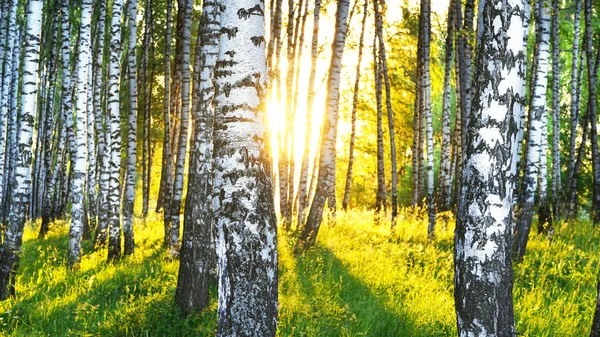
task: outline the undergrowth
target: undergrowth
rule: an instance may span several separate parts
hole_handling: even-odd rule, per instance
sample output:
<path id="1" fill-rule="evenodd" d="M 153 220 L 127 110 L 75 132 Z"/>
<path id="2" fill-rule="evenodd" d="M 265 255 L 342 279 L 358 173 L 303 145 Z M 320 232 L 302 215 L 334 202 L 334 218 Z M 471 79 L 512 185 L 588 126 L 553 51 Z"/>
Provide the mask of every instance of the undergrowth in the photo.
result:
<path id="1" fill-rule="evenodd" d="M 426 219 L 415 219 L 409 210 L 402 210 L 393 233 L 388 219 L 380 219 L 376 225 L 371 212 L 355 210 L 338 214 L 335 226 L 328 224 L 322 226 L 317 246 L 302 255 L 294 255 L 294 234 L 279 233 L 280 291 L 279 336 L 451 336 L 456 334 L 453 292 L 453 242 L 454 220 L 451 215 L 443 214 L 438 218 L 437 238 L 429 243 L 426 236 Z M 134 254 L 112 264 L 106 264 L 106 251 L 94 252 L 89 241 L 83 244 L 84 256 L 79 271 L 67 271 L 68 224 L 62 221 L 53 222 L 47 239 L 37 239 L 38 223 L 29 224 L 26 228 L 17 285 L 17 298 L 0 303 L 0 334 L 12 336 L 212 336 L 216 327 L 216 286 L 211 287 L 211 304 L 204 312 L 184 318 L 174 304 L 178 262 L 171 259 L 162 245 L 163 229 L 160 215 L 152 213 L 145 223 L 138 219 L 135 223 L 136 249 Z M 515 267 L 514 299 L 518 334 L 525 336 L 583 336 L 588 334 L 595 303 L 599 245 L 599 234 L 585 218 L 575 223 L 563 223 L 557 229 L 551 241 L 533 232 L 525 260 Z"/>

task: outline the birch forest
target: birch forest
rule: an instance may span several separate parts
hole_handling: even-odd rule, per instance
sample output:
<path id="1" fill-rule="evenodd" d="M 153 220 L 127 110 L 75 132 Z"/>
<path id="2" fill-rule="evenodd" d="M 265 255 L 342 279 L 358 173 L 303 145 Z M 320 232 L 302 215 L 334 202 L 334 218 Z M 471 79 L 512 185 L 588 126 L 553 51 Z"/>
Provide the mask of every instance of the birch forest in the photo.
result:
<path id="1" fill-rule="evenodd" d="M 573 0 L 0 0 L 0 336 L 474 336 L 600 336 L 600 156 L 598 130 L 600 43 L 600 1 Z"/>

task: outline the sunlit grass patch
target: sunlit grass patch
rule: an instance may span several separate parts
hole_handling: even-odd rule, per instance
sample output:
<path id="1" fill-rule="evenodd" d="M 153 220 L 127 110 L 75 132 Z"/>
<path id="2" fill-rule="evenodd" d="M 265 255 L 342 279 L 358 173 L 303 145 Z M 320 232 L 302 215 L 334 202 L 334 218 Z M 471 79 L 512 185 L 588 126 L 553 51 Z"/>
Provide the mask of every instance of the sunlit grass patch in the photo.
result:
<path id="1" fill-rule="evenodd" d="M 427 239 L 427 215 L 423 210 L 401 209 L 393 231 L 389 215 L 376 218 L 373 212 L 364 210 L 338 212 L 335 223 L 331 220 L 322 226 L 316 246 L 303 254 L 294 254 L 296 236 L 280 230 L 279 241 L 280 295 L 279 336 L 447 336 L 456 334 L 453 292 L 453 245 L 454 219 L 451 214 L 439 214 L 435 240 Z M 17 299 L 0 302 L 0 334 L 14 336 L 97 336 L 213 336 L 216 328 L 216 287 L 211 287 L 211 304 L 204 312 L 183 318 L 173 303 L 179 263 L 171 259 L 162 244 L 164 230 L 161 215 L 151 212 L 145 222 L 135 218 L 136 253 L 115 263 L 106 264 L 106 250 L 93 251 L 90 241 L 83 242 L 84 254 L 78 271 L 68 271 L 67 266 L 68 222 L 56 221 L 46 239 L 37 239 L 38 223 L 27 225 L 17 285 Z M 515 267 L 515 286 L 514 291 L 517 331 L 525 336 L 579 336 L 588 334 L 595 302 L 600 233 L 586 220 L 575 223 L 558 225 L 551 241 L 533 231 L 525 260 Z"/>

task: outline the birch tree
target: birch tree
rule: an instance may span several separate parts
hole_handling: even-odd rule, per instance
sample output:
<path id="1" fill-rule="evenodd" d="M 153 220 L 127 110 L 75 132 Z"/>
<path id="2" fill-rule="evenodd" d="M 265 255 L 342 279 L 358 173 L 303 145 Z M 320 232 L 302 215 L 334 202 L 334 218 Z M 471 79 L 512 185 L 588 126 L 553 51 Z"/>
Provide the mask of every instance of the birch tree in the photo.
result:
<path id="1" fill-rule="evenodd" d="M 560 61 L 559 57 L 560 51 L 559 21 L 558 18 L 560 13 L 559 10 L 558 0 L 552 0 L 552 75 L 552 127 L 553 132 L 552 141 L 552 191 L 551 198 L 553 214 L 556 218 L 558 214 L 559 200 L 562 195 L 561 162 L 560 157 L 560 102 L 561 98 L 560 87 Z"/>
<path id="2" fill-rule="evenodd" d="M 193 110 L 194 132 L 194 139 L 190 152 L 190 166 L 188 178 L 188 190 L 186 198 L 184 217 L 184 228 L 181 249 L 180 265 L 175 299 L 176 303 L 184 313 L 201 310 L 209 304 L 208 292 L 209 278 L 209 271 L 214 265 L 213 259 L 215 258 L 213 243 L 212 192 L 213 125 L 214 114 L 213 101 L 215 90 L 213 82 L 214 69 L 219 52 L 220 9 L 218 3 L 208 1 L 203 3 L 203 9 L 198 34 L 199 53 L 196 57 L 199 73 L 194 75 L 198 78 L 198 87 L 194 87 L 198 100 L 197 110 Z"/>
<path id="3" fill-rule="evenodd" d="M 447 34 L 445 44 L 445 66 L 442 105 L 442 129 L 441 166 L 439 184 L 438 203 L 441 210 L 449 210 L 450 204 L 452 179 L 450 153 L 451 137 L 450 131 L 451 113 L 451 106 L 450 106 L 452 66 L 454 47 L 453 41 L 454 39 L 454 14 L 455 0 L 451 0 L 449 3 L 447 23 Z"/>
<path id="4" fill-rule="evenodd" d="M 129 106 L 128 121 L 126 165 L 125 188 L 123 207 L 123 231 L 125 240 L 124 243 L 124 254 L 128 255 L 133 253 L 135 245 L 134 241 L 133 222 L 133 211 L 135 199 L 136 166 L 137 160 L 137 107 L 138 103 L 137 86 L 137 70 L 136 59 L 137 37 L 137 0 L 128 0 L 127 7 L 128 37 L 127 60 L 128 83 L 129 93 Z"/>
<path id="5" fill-rule="evenodd" d="M 391 182 L 392 224 L 394 224 L 398 213 L 397 208 L 398 204 L 397 189 L 397 173 L 396 152 L 396 148 L 394 124 L 394 114 L 391 102 L 391 88 L 388 71 L 387 58 L 383 36 L 383 23 L 382 14 L 379 9 L 379 0 L 374 0 L 374 9 L 376 25 L 376 32 L 379 45 L 379 55 L 381 66 L 381 76 L 384 80 L 386 96 L 386 105 L 388 124 L 388 129 L 390 145 L 391 173 Z"/>
<path id="6" fill-rule="evenodd" d="M 363 52 L 365 28 L 366 24 L 368 5 L 368 0 L 364 0 L 363 16 L 359 41 L 358 52 L 358 60 L 355 79 L 352 105 L 351 122 L 351 133 L 349 147 L 349 155 L 348 166 L 345 185 L 344 194 L 342 205 L 342 210 L 347 210 L 349 199 L 350 189 L 352 178 L 352 174 L 354 159 L 354 152 L 356 137 L 356 123 L 360 80 L 361 78 L 361 67 Z"/>
<path id="7" fill-rule="evenodd" d="M 170 89 L 171 57 L 171 36 L 172 14 L 172 0 L 167 0 L 167 8 L 166 27 L 165 40 L 164 63 L 164 116 L 164 130 L 163 145 L 161 178 L 156 210 L 159 211 L 163 206 L 164 195 L 168 189 L 167 183 L 172 179 L 173 171 L 173 161 L 171 149 L 171 136 L 170 132 L 171 126 L 170 120 L 171 116 L 171 109 L 170 98 L 171 94 Z M 169 229 L 165 227 L 165 236 L 164 240 L 165 244 L 168 243 L 170 233 Z"/>
<path id="8" fill-rule="evenodd" d="M 183 193 L 183 183 L 188 137 L 188 132 L 190 101 L 190 38 L 192 7 L 193 5 L 192 0 L 186 0 L 183 8 L 178 9 L 184 11 L 183 31 L 182 40 L 182 75 L 181 98 L 182 104 L 177 157 L 176 168 L 171 201 L 171 205 L 166 205 L 165 214 L 168 212 L 170 232 L 170 251 L 172 256 L 179 256 L 180 211 Z"/>
<path id="9" fill-rule="evenodd" d="M 374 35 L 373 46 L 374 68 L 376 102 L 377 116 L 377 190 L 375 212 L 378 214 L 383 211 L 385 215 L 387 211 L 387 197 L 385 177 L 385 153 L 384 146 L 383 123 L 382 87 L 382 73 L 381 59 L 378 54 L 379 46 L 377 42 L 377 35 Z"/>
<path id="10" fill-rule="evenodd" d="M 26 23 L 21 95 L 21 106 L 19 113 L 18 155 L 16 159 L 15 177 L 12 183 L 12 199 L 9 205 L 3 242 L 0 251 L 0 301 L 15 295 L 15 282 L 20 256 L 20 252 L 23 236 L 23 232 L 30 200 L 31 176 L 32 144 L 33 127 L 37 102 L 39 56 L 43 6 L 43 0 L 29 0 L 25 11 Z"/>
<path id="11" fill-rule="evenodd" d="M 315 89 L 316 74 L 318 54 L 319 44 L 319 27 L 321 4 L 321 0 L 315 0 L 313 14 L 313 32 L 311 42 L 311 68 L 308 83 L 307 108 L 306 115 L 306 129 L 304 143 L 304 149 L 302 159 L 298 190 L 298 198 L 299 202 L 298 209 L 298 225 L 303 226 L 306 210 L 308 206 L 310 187 L 308 180 L 308 175 L 310 155 L 310 143 L 313 114 L 314 99 L 316 94 Z"/>
<path id="12" fill-rule="evenodd" d="M 15 0 L 10 1 L 10 13 L 8 13 L 8 30 L 6 51 L 4 52 L 5 64 L 5 70 L 2 79 L 2 83 L 0 97 L 0 179 L 0 217 L 4 218 L 3 211 L 4 207 L 6 190 L 4 188 L 5 170 L 7 167 L 5 158 L 7 157 L 6 147 L 7 139 L 7 130 L 5 126 L 8 118 L 9 108 L 10 104 L 11 84 L 17 78 L 13 79 L 13 73 L 10 67 L 12 59 L 14 43 L 18 32 L 18 26 L 16 21 L 18 2 Z M 8 5 L 8 1 L 4 2 Z"/>
<path id="13" fill-rule="evenodd" d="M 104 61 L 104 38 L 106 26 L 106 4 L 101 1 L 97 3 L 98 13 L 98 18 L 96 25 L 95 49 L 93 67 L 93 103 L 95 127 L 97 135 L 97 154 L 98 168 L 97 172 L 98 190 L 96 205 L 98 212 L 98 225 L 95 233 L 94 242 L 94 246 L 98 248 L 103 245 L 106 241 L 107 228 L 108 224 L 107 217 L 107 204 L 106 200 L 108 187 L 108 158 L 109 150 L 108 133 L 105 126 L 105 116 L 103 112 L 102 89 L 105 83 L 102 70 Z"/>
<path id="14" fill-rule="evenodd" d="M 588 110 L 590 126 L 590 140 L 592 147 L 592 170 L 593 180 L 592 203 L 592 208 L 591 217 L 594 224 L 600 223 L 600 156 L 598 144 L 597 119 L 597 97 L 596 88 L 598 72 L 598 63 L 600 59 L 600 54 L 596 56 L 596 60 L 594 62 L 592 43 L 593 43 L 592 34 L 592 0 L 585 0 L 585 17 L 586 51 L 588 71 Z"/>
<path id="15" fill-rule="evenodd" d="M 150 90 L 154 78 L 149 78 L 149 57 L 152 33 L 152 0 L 146 0 L 145 13 L 143 46 L 141 80 L 144 95 L 143 116 L 143 129 L 142 136 L 143 142 L 142 149 L 142 199 L 142 217 L 146 218 L 148 214 L 151 177 L 151 159 L 150 161 L 151 150 L 150 146 L 151 128 L 150 122 L 151 118 L 152 90 Z"/>
<path id="16" fill-rule="evenodd" d="M 87 172 L 86 168 L 88 151 L 87 136 L 88 75 L 89 67 L 88 68 L 89 56 L 92 13 L 92 0 L 82 0 L 79 36 L 80 41 L 78 59 L 78 73 L 76 109 L 77 128 L 76 129 L 76 155 L 73 168 L 72 205 L 71 213 L 72 221 L 69 236 L 69 263 L 72 268 L 77 268 L 81 258 L 81 243 L 84 225 L 84 210 L 85 206 L 84 189 Z"/>
<path id="17" fill-rule="evenodd" d="M 541 4 L 538 2 L 536 10 L 537 13 L 536 18 L 538 25 L 538 32 L 537 36 L 538 45 L 536 53 L 537 66 L 536 70 L 531 107 L 529 113 L 529 129 L 527 143 L 527 151 L 519 211 L 517 218 L 515 248 L 515 260 L 520 261 L 523 257 L 525 253 L 533 215 L 535 198 L 535 194 L 538 187 L 538 180 L 544 120 L 547 119 L 546 110 L 546 92 L 548 80 L 549 58 L 550 20 L 550 8 L 545 2 Z"/>
<path id="18" fill-rule="evenodd" d="M 581 76 L 578 72 L 579 60 L 580 26 L 582 6 L 583 0 L 575 0 L 575 10 L 573 18 L 573 33 L 572 56 L 570 98 L 570 124 L 569 147 L 569 160 L 567 166 L 567 188 L 569 191 L 573 175 L 576 156 L 576 149 L 577 127 L 579 120 L 579 109 L 578 80 Z"/>
<path id="19" fill-rule="evenodd" d="M 431 22 L 430 24 L 431 9 L 430 0 L 421 0 L 421 9 L 424 21 L 423 24 L 425 34 L 423 40 L 423 73 L 421 78 L 422 82 L 422 88 L 421 93 L 423 102 L 422 114 L 426 120 L 427 136 L 427 190 L 428 212 L 428 237 L 433 238 L 435 230 L 436 214 L 434 194 L 434 177 L 433 128 L 431 104 L 431 88 L 430 65 L 430 46 Z"/>
<path id="20" fill-rule="evenodd" d="M 504 0 L 493 2 L 487 0 L 483 12 L 483 32 L 477 55 L 474 80 L 475 93 L 473 103 L 473 113 L 468 125 L 465 152 L 465 165 L 461 179 L 462 197 L 459 201 L 455 245 L 455 301 L 459 336 L 512 336 L 516 335 L 512 297 L 512 230 L 511 219 L 514 176 L 514 157 L 516 153 L 517 123 L 519 106 L 523 102 L 519 94 L 522 78 L 520 72 L 525 59 L 522 41 L 523 0 Z"/>
<path id="21" fill-rule="evenodd" d="M 109 241 L 108 248 L 108 261 L 119 259 L 121 253 L 121 237 L 120 216 L 121 212 L 120 197 L 121 184 L 120 179 L 121 147 L 120 112 L 119 89 L 120 74 L 119 69 L 120 64 L 119 60 L 121 52 L 121 24 L 123 4 L 123 0 L 113 0 L 110 33 L 110 51 L 108 67 L 108 80 L 107 113 L 110 126 L 106 133 L 110 133 L 110 141 L 108 145 L 110 158 L 108 165 L 108 192 L 107 196 Z"/>
<path id="22" fill-rule="evenodd" d="M 217 230 L 218 282 L 218 323 L 217 336 L 275 336 L 277 327 L 277 229 L 269 158 L 265 147 L 264 104 L 266 97 L 267 71 L 264 34 L 264 3 L 253 0 L 224 0 L 222 4 L 220 48 L 214 74 L 216 83 L 215 103 L 213 219 Z"/>
<path id="23" fill-rule="evenodd" d="M 321 222 L 326 201 L 330 205 L 335 204 L 335 200 L 331 200 L 331 192 L 335 192 L 336 152 L 337 126 L 339 107 L 339 94 L 341 66 L 342 57 L 344 49 L 347 30 L 347 23 L 349 4 L 349 0 L 340 0 L 337 7 L 335 36 L 332 48 L 332 56 L 329 70 L 327 88 L 326 111 L 322 134 L 323 136 L 320 146 L 320 151 L 318 181 L 312 205 L 299 244 L 308 247 L 312 246 L 315 242 Z"/>

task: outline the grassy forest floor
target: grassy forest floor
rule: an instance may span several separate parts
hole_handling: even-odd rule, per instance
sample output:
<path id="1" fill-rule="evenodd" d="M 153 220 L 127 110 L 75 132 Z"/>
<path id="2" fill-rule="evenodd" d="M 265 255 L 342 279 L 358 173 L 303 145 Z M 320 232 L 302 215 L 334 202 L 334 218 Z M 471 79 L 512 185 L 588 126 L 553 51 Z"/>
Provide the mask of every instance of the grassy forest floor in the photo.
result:
<path id="1" fill-rule="evenodd" d="M 322 226 L 317 246 L 302 256 L 293 256 L 293 239 L 280 232 L 280 303 L 279 336 L 451 336 L 456 334 L 453 300 L 453 265 L 452 261 L 454 220 L 439 221 L 437 241 L 427 244 L 425 222 L 408 216 L 408 210 L 400 218 L 396 232 L 391 233 L 387 222 L 375 226 L 372 213 L 358 210 L 339 214 L 337 227 Z M 159 216 L 152 214 L 146 222 L 136 221 L 136 251 L 133 255 L 113 264 L 105 264 L 106 252 L 92 252 L 91 242 L 84 242 L 84 255 L 79 272 L 67 272 L 68 225 L 60 220 L 53 224 L 46 240 L 37 239 L 37 224 L 27 225 L 17 285 L 17 298 L 0 303 L 0 334 L 19 336 L 195 336 L 213 336 L 216 325 L 216 286 L 211 289 L 211 305 L 205 312 L 186 318 L 180 317 L 173 300 L 177 278 L 178 262 L 171 260 L 161 244 L 163 227 Z M 526 336 L 583 336 L 588 334 L 595 302 L 600 233 L 583 220 L 575 224 L 563 224 L 557 229 L 552 242 L 533 233 L 525 261 L 515 268 L 515 307 L 518 332 Z"/>

